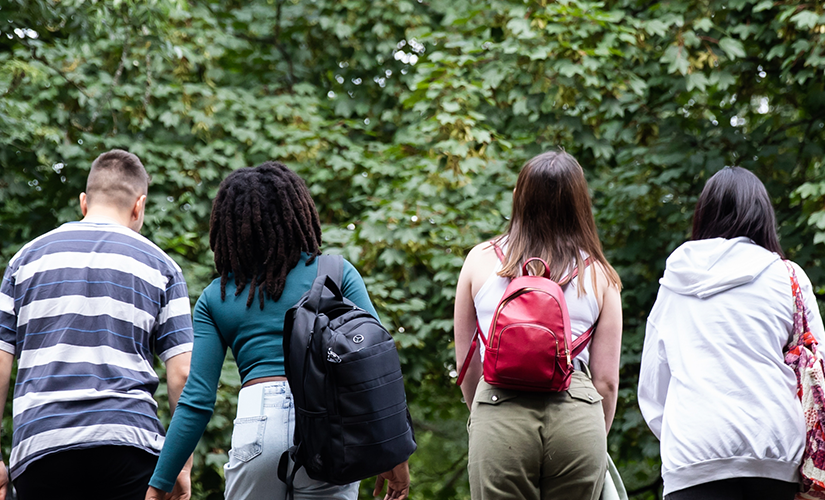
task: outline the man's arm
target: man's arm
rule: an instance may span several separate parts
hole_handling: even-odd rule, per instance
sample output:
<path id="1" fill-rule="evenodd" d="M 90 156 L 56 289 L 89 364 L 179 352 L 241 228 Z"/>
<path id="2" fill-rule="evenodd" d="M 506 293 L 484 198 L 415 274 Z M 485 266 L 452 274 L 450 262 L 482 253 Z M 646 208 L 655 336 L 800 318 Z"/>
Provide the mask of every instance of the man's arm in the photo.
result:
<path id="1" fill-rule="evenodd" d="M 2 419 L 9 389 L 12 368 L 14 360 L 14 355 L 5 351 L 0 350 L 0 423 Z M 7 497 L 7 490 L 10 486 L 10 482 L 6 468 L 5 463 L 0 455 L 0 500 L 5 500 Z"/>
<path id="2" fill-rule="evenodd" d="M 186 352 L 173 356 L 165 362 L 166 368 L 167 390 L 170 408 L 170 413 L 174 414 L 175 409 L 189 375 L 191 360 L 191 352 Z M 177 478 L 173 491 L 167 494 L 154 488 L 150 487 L 146 498 L 154 498 L 170 500 L 189 500 L 191 493 L 191 470 L 194 458 L 190 456 Z"/>
<path id="3" fill-rule="evenodd" d="M 176 407 L 184 386 L 188 378 L 191 360 L 191 351 L 173 356 L 166 361 L 166 375 L 170 410 L 173 414 Z"/>

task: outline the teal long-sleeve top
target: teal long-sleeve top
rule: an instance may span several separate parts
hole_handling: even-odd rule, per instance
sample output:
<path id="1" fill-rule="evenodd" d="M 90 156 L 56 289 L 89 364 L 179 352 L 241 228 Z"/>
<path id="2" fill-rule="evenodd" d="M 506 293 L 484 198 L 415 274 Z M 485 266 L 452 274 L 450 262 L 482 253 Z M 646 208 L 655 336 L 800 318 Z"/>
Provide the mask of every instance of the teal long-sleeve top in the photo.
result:
<path id="1" fill-rule="evenodd" d="M 307 266 L 308 254 L 303 254 L 299 263 L 288 274 L 283 292 L 278 301 L 267 299 L 261 311 L 257 294 L 251 307 L 246 307 L 249 286 L 236 296 L 236 288 L 231 276 L 226 285 L 226 297 L 221 301 L 220 280 L 216 278 L 203 292 L 194 309 L 194 342 L 190 372 L 172 420 L 155 470 L 149 485 L 165 491 L 171 491 L 178 475 L 187 459 L 194 450 L 213 413 L 221 370 L 228 346 L 232 350 L 243 382 L 262 377 L 285 376 L 282 340 L 285 314 L 309 289 L 317 274 L 317 259 Z M 342 294 L 358 306 L 378 318 L 361 276 L 351 263 L 345 260 L 342 287 Z"/>

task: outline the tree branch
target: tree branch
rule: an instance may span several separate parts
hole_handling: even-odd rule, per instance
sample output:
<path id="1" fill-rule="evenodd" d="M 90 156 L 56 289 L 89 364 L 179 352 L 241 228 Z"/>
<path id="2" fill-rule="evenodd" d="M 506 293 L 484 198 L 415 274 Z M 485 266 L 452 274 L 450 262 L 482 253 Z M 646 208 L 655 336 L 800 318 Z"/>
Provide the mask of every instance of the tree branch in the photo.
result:
<path id="1" fill-rule="evenodd" d="M 63 78 L 66 82 L 72 85 L 86 97 L 91 99 L 91 97 L 82 86 L 67 76 L 64 72 L 50 64 L 48 60 L 36 53 L 35 48 L 30 45 L 24 40 L 20 40 L 21 43 L 30 50 L 33 59 L 40 62 Z"/>
<path id="2" fill-rule="evenodd" d="M 778 128 L 765 138 L 762 142 L 763 144 L 771 142 L 777 134 L 800 125 L 808 124 L 810 128 L 816 120 L 815 118 L 808 118 L 810 119 L 801 120 L 783 125 Z"/>
<path id="3" fill-rule="evenodd" d="M 26 75 L 25 71 L 16 71 L 13 78 L 9 88 L 4 91 L 4 95 L 8 95 L 13 93 L 22 82 Z"/>
<path id="4" fill-rule="evenodd" d="M 795 163 L 796 167 L 800 164 L 804 150 L 805 144 L 807 137 L 810 133 L 814 125 L 815 119 L 810 119 L 801 139 L 799 149 Z"/>
<path id="5" fill-rule="evenodd" d="M 115 88 L 118 84 L 125 67 L 127 60 L 129 51 L 130 33 L 127 29 L 120 61 L 119 65 L 114 75 L 112 84 L 93 113 L 90 119 L 89 130 L 93 127 L 104 105 L 108 104 Z"/>
<path id="6" fill-rule="evenodd" d="M 438 497 L 442 497 L 441 493 L 445 492 L 452 488 L 458 480 L 463 474 L 466 469 L 465 467 L 459 467 L 467 458 L 469 452 L 465 452 L 461 457 L 452 464 L 448 470 L 438 476 L 443 477 L 448 471 L 454 471 L 446 483 L 440 488 Z"/>
<path id="7" fill-rule="evenodd" d="M 255 42 L 269 44 L 273 45 L 279 52 L 288 65 L 287 80 L 290 92 L 292 92 L 292 86 L 295 82 L 294 65 L 292 58 L 280 40 L 281 30 L 281 16 L 283 0 L 279 0 L 276 11 L 276 17 L 275 32 L 273 36 L 269 37 L 256 37 L 243 34 L 236 34 L 236 36 L 245 40 Z"/>
<path id="8" fill-rule="evenodd" d="M 151 96 L 150 92 L 152 83 L 151 60 L 151 56 L 149 50 L 152 42 L 148 42 L 146 49 L 145 61 L 146 71 L 146 82 L 145 89 L 143 97 L 143 101 L 144 113 L 148 115 L 148 109 L 149 101 Z"/>
<path id="9" fill-rule="evenodd" d="M 282 7 L 284 0 L 279 0 L 277 5 L 276 16 L 276 30 L 275 35 L 276 43 L 275 45 L 288 64 L 288 81 L 291 92 L 291 87 L 295 82 L 293 60 L 280 41 L 281 27 Z"/>

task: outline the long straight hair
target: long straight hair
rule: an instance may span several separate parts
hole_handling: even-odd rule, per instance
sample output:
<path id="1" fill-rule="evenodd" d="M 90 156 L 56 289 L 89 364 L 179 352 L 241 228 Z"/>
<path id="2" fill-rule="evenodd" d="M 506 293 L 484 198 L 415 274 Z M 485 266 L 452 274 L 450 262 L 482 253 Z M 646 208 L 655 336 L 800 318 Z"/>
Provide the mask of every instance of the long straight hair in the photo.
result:
<path id="1" fill-rule="evenodd" d="M 551 151 L 532 158 L 523 167 L 518 177 L 514 193 L 511 219 L 506 233 L 498 238 L 498 242 L 506 241 L 505 261 L 499 276 L 513 278 L 521 275 L 522 264 L 531 257 L 540 257 L 548 263 L 552 279 L 558 282 L 571 273 L 573 263 L 582 275 L 584 270 L 583 252 L 596 262 L 602 265 L 611 284 L 621 287 L 620 278 L 604 256 L 592 213 L 591 202 L 583 170 L 574 157 L 563 151 Z M 530 263 L 530 270 L 535 274 L 543 273 L 540 263 Z M 596 286 L 596 273 L 592 273 L 594 290 Z M 579 287 L 580 295 L 584 293 L 584 287 Z"/>
<path id="2" fill-rule="evenodd" d="M 723 238 L 748 237 L 757 244 L 784 257 L 777 233 L 775 212 L 766 189 L 756 175 L 742 167 L 725 167 L 710 178 L 703 189 L 695 208 L 692 235 L 692 240 L 699 240 L 719 237 Z"/>

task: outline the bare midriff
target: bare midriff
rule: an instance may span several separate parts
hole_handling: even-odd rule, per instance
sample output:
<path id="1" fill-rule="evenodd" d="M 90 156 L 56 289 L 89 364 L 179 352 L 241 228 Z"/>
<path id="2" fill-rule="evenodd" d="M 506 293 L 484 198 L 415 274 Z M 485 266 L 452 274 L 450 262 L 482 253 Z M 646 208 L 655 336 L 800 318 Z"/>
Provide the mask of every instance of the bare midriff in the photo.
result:
<path id="1" fill-rule="evenodd" d="M 252 379 L 244 383 L 242 387 L 247 387 L 258 384 L 263 383 L 277 381 L 287 381 L 287 377 L 283 376 L 271 376 L 267 377 L 261 377 Z"/>

